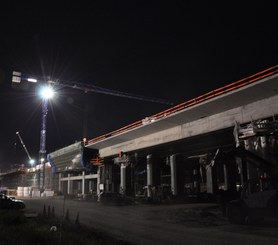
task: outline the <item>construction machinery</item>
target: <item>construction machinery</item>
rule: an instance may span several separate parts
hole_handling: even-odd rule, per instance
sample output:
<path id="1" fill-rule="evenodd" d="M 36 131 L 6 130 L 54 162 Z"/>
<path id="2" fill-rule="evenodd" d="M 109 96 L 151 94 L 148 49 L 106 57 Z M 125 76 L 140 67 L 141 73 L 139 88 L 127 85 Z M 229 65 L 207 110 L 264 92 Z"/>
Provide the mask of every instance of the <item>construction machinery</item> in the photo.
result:
<path id="1" fill-rule="evenodd" d="M 239 157 L 249 164 L 250 164 L 264 173 L 256 177 L 247 179 L 243 185 L 239 198 L 231 201 L 227 204 L 227 214 L 228 220 L 232 223 L 240 224 L 257 222 L 267 218 L 274 218 L 278 220 L 278 166 L 277 162 L 271 161 L 264 158 L 257 153 L 247 149 L 238 143 L 234 156 Z M 277 119 L 264 121 L 262 125 L 261 121 L 256 122 L 252 122 L 252 125 L 244 128 L 238 128 L 238 140 L 245 139 L 256 136 L 271 137 L 277 141 L 277 127 L 273 127 L 273 125 L 277 125 Z"/>
<path id="2" fill-rule="evenodd" d="M 34 159 L 32 159 L 26 146 L 24 143 L 22 138 L 19 132 L 17 130 L 16 134 L 18 137 L 26 153 L 28 157 L 29 161 L 30 164 L 34 164 L 35 160 L 34 162 Z"/>

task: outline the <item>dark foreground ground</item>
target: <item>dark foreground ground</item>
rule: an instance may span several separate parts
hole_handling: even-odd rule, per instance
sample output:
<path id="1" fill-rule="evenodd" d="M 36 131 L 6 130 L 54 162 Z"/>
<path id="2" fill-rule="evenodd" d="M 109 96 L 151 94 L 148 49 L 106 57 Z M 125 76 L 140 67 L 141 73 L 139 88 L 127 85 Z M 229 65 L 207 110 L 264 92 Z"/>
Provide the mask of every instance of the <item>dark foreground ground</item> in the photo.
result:
<path id="1" fill-rule="evenodd" d="M 82 225 L 78 221 L 78 219 L 73 222 L 66 217 L 62 219 L 55 217 L 52 212 L 44 212 L 39 214 L 35 213 L 26 213 L 25 211 L 9 210 L 0 210 L 0 245 L 29 245 L 33 244 L 46 245 L 74 245 L 78 244 L 87 245 L 130 245 L 127 242 L 115 239 L 112 237 L 100 233 Z"/>
<path id="2" fill-rule="evenodd" d="M 113 237 L 119 242 L 130 244 L 142 244 L 147 245 L 157 244 L 161 245 L 176 244 L 235 244 L 253 245 L 260 244 L 278 244 L 278 230 L 277 223 L 273 220 L 268 220 L 256 225 L 231 225 L 223 215 L 217 203 L 190 203 L 159 205 L 137 204 L 122 206 L 103 204 L 91 201 L 87 201 L 58 198 L 30 198 L 24 200 L 26 204 L 26 213 L 43 213 L 44 207 L 50 210 L 54 210 L 56 216 L 62 216 L 67 217 L 73 224 L 77 219 L 80 224 L 80 229 L 88 227 L 93 233 L 95 232 L 105 238 Z M 80 236 L 83 236 L 80 231 Z"/>

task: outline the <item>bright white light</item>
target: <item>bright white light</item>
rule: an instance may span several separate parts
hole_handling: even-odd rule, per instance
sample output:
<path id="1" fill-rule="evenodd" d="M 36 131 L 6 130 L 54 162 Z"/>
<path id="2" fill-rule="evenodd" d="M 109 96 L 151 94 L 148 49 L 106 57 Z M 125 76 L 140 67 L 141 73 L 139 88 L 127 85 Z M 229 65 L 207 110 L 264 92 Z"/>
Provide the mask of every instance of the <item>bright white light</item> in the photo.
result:
<path id="1" fill-rule="evenodd" d="M 42 163 L 45 159 L 43 158 L 42 158 L 40 159 Z"/>
<path id="2" fill-rule="evenodd" d="M 27 81 L 35 83 L 37 82 L 37 80 L 33 78 L 28 78 Z"/>
<path id="3" fill-rule="evenodd" d="M 41 88 L 39 93 L 41 98 L 44 99 L 49 99 L 53 98 L 54 94 L 54 91 L 52 87 L 48 86 L 45 86 Z"/>
<path id="4" fill-rule="evenodd" d="M 34 159 L 30 159 L 29 163 L 32 165 L 36 162 L 35 161 Z"/>

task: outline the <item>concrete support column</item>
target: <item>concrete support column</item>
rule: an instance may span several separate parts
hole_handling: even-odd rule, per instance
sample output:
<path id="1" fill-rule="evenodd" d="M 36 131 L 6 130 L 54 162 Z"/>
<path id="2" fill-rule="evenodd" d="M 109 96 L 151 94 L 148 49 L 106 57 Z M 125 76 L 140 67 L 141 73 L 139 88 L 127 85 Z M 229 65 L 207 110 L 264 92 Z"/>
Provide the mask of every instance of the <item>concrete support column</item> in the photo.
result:
<path id="1" fill-rule="evenodd" d="M 200 187 L 199 174 L 200 174 L 198 169 L 193 169 L 193 189 L 195 193 L 200 193 Z"/>
<path id="2" fill-rule="evenodd" d="M 172 195 L 176 196 L 177 194 L 177 180 L 176 163 L 176 155 L 171 155 L 170 157 L 170 161 L 171 177 L 171 187 Z"/>
<path id="3" fill-rule="evenodd" d="M 76 181 L 72 184 L 74 184 L 74 187 L 75 193 L 79 193 L 81 191 L 82 194 L 82 180 L 80 181 Z"/>
<path id="4" fill-rule="evenodd" d="M 52 175 L 48 168 L 47 167 L 46 174 L 46 187 L 48 188 L 52 188 L 52 183 L 51 179 L 53 178 L 51 178 L 52 176 Z"/>
<path id="5" fill-rule="evenodd" d="M 59 173 L 58 178 L 59 178 L 58 181 L 58 192 L 60 192 L 61 194 L 62 190 L 62 183 L 61 179 L 62 177 L 62 173 Z"/>
<path id="6" fill-rule="evenodd" d="M 89 180 L 88 183 L 88 189 L 89 193 L 93 193 L 94 189 L 93 191 L 93 187 L 92 182 L 93 184 L 92 180 Z"/>
<path id="7" fill-rule="evenodd" d="M 213 167 L 209 166 L 206 167 L 206 168 L 207 186 L 207 193 L 212 194 L 214 194 L 216 189 L 215 177 L 214 174 Z"/>
<path id="8" fill-rule="evenodd" d="M 97 195 L 101 194 L 100 193 L 100 188 L 101 178 L 100 173 L 101 169 L 100 168 L 102 167 L 99 166 L 97 170 Z"/>
<path id="9" fill-rule="evenodd" d="M 38 188 L 41 188 L 41 171 L 40 168 L 37 172 L 36 170 L 36 175 L 37 183 L 36 183 Z"/>
<path id="10" fill-rule="evenodd" d="M 227 165 L 225 164 L 223 164 L 224 178 L 224 190 L 228 190 L 228 172 Z"/>
<path id="11" fill-rule="evenodd" d="M 147 197 L 151 197 L 152 195 L 151 191 L 151 187 L 153 184 L 153 160 L 152 155 L 147 155 L 147 188 L 148 186 L 147 191 Z"/>
<path id="12" fill-rule="evenodd" d="M 72 194 L 73 188 L 73 182 L 74 181 L 70 180 L 71 175 L 72 174 L 68 173 L 68 184 L 67 188 L 68 186 L 67 190 L 67 194 L 70 195 Z"/>
<path id="13" fill-rule="evenodd" d="M 82 195 L 86 194 L 85 193 L 85 171 L 82 171 Z"/>
<path id="14" fill-rule="evenodd" d="M 262 151 L 262 155 L 264 159 L 268 160 L 269 156 L 268 158 L 268 143 L 267 145 L 268 138 L 266 136 L 262 136 L 261 135 L 260 140 Z"/>
<path id="15" fill-rule="evenodd" d="M 260 138 L 262 150 L 265 150 L 267 147 L 267 137 L 265 136 L 261 136 Z"/>
<path id="16" fill-rule="evenodd" d="M 240 182 L 242 187 L 245 182 L 246 184 L 247 178 L 247 173 L 246 162 L 241 159 L 240 157 L 236 157 L 235 160 L 237 164 L 240 176 Z"/>
<path id="17" fill-rule="evenodd" d="M 251 164 L 252 163 L 247 162 L 246 164 L 247 168 L 247 177 L 248 179 L 255 178 L 256 178 L 258 174 L 257 171 L 256 167 Z M 251 140 L 246 139 L 248 140 L 244 140 L 244 143 L 245 149 L 250 151 L 251 149 L 251 143 L 253 143 L 249 141 Z"/>
<path id="18" fill-rule="evenodd" d="M 126 165 L 123 163 L 121 163 L 120 176 L 121 179 L 120 184 L 120 192 L 121 194 L 125 194 L 126 190 Z"/>
<path id="19" fill-rule="evenodd" d="M 111 191 L 112 177 L 112 165 L 105 165 L 105 191 L 107 192 L 111 192 L 112 190 Z"/>

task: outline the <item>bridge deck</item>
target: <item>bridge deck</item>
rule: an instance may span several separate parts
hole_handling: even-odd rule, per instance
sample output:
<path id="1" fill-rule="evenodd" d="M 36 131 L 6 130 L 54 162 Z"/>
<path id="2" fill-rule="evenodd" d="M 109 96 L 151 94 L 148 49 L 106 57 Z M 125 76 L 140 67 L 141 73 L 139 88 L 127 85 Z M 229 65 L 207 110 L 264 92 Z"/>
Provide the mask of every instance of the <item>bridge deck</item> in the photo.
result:
<path id="1" fill-rule="evenodd" d="M 99 149 L 122 143 L 127 141 L 163 130 L 190 122 L 216 114 L 222 112 L 257 101 L 274 96 L 278 94 L 278 65 L 277 65 L 248 77 L 220 88 L 212 91 L 196 98 L 192 99 L 161 112 L 150 117 L 133 123 L 124 127 L 106 134 L 93 139 L 89 141 L 87 147 L 97 149 Z"/>

